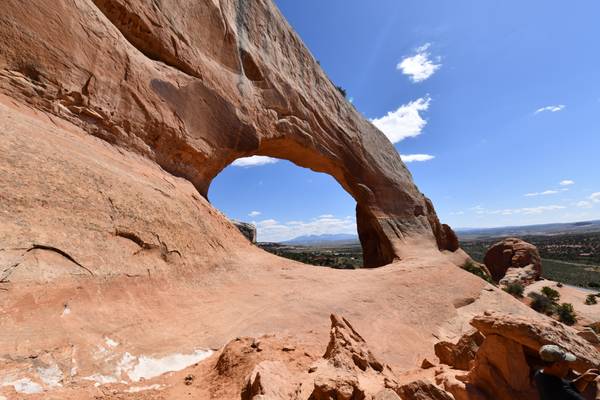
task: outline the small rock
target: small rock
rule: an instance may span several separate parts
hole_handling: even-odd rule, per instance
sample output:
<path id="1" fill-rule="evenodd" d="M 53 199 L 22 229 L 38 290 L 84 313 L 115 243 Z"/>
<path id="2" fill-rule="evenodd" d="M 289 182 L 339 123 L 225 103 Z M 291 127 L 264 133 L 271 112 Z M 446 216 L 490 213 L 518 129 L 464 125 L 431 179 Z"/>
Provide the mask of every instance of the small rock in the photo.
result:
<path id="1" fill-rule="evenodd" d="M 188 374 L 184 379 L 184 381 L 185 385 L 189 385 L 188 386 L 192 384 L 195 378 L 195 376 L 191 374 Z"/>
<path id="2" fill-rule="evenodd" d="M 421 367 L 423 369 L 428 369 L 434 367 L 435 365 L 426 358 L 422 360 Z"/>

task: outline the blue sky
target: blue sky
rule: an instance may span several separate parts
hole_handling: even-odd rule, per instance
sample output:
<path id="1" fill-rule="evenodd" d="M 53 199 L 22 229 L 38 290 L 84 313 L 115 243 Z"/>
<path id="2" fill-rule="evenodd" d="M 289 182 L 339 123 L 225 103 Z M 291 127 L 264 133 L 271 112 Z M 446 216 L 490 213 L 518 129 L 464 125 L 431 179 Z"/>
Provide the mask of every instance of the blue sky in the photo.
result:
<path id="1" fill-rule="evenodd" d="M 344 87 L 357 109 L 384 131 L 405 159 L 420 190 L 432 199 L 441 219 L 454 227 L 488 227 L 600 219 L 600 10 L 600 1 L 588 0 L 573 2 L 544 0 L 466 1 L 332 0 L 276 0 L 277 5 L 334 82 Z M 243 160 L 227 168 L 214 180 L 208 196 L 214 205 L 233 218 L 257 223 L 260 240 L 283 240 L 304 234 L 356 232 L 354 200 L 330 177 L 297 167 L 287 161 Z"/>

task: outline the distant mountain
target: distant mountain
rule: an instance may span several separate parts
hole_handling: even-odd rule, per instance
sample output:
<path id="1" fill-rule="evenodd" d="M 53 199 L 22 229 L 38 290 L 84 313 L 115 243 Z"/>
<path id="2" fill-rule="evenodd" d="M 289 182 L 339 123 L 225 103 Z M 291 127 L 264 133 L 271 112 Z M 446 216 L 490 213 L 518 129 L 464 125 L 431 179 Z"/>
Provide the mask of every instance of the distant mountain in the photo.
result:
<path id="1" fill-rule="evenodd" d="M 281 242 L 279 242 L 283 244 L 294 245 L 312 245 L 337 242 L 336 243 L 342 242 L 346 243 L 351 242 L 358 242 L 358 236 L 354 234 L 322 234 L 320 235 L 306 235 L 300 236 L 290 240 Z"/>
<path id="2" fill-rule="evenodd" d="M 461 240 L 468 240 L 498 237 L 513 236 L 555 235 L 573 233 L 581 233 L 600 232 L 600 220 L 585 221 L 570 223 L 557 223 L 536 225 L 489 228 L 459 228 L 455 231 Z"/>

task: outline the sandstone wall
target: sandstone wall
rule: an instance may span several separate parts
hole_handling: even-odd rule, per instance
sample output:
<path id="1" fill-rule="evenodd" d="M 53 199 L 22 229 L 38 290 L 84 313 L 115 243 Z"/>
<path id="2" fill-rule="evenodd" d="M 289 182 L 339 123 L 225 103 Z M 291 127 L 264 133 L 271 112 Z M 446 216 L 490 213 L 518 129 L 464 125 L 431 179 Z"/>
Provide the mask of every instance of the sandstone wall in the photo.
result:
<path id="1" fill-rule="evenodd" d="M 457 250 L 458 244 L 451 228 L 441 225 L 430 202 L 420 193 L 392 144 L 342 97 L 271 1 L 223 0 L 188 1 L 184 0 L 80 0 L 36 1 L 4 0 L 0 17 L 0 91 L 12 98 L 76 124 L 92 135 L 120 148 L 130 150 L 154 162 L 174 176 L 188 179 L 205 198 L 212 179 L 236 158 L 253 155 L 263 155 L 287 159 L 301 166 L 332 175 L 357 201 L 357 224 L 367 266 L 380 266 L 411 253 L 416 247 Z"/>

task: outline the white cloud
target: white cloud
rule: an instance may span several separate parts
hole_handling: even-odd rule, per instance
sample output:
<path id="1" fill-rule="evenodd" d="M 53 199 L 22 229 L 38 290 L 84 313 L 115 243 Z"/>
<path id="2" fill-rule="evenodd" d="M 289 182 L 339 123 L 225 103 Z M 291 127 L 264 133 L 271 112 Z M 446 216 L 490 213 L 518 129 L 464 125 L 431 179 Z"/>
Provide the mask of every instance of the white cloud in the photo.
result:
<path id="1" fill-rule="evenodd" d="M 552 105 L 548 106 L 542 107 L 536 110 L 535 113 L 536 114 L 543 112 L 558 112 L 563 110 L 566 106 L 564 105 Z"/>
<path id="2" fill-rule="evenodd" d="M 472 208 L 477 214 L 498 215 L 512 215 L 519 214 L 528 215 L 545 213 L 545 212 L 558 210 L 567 208 L 565 206 L 555 205 L 548 205 L 550 206 L 526 207 L 522 208 L 510 209 L 488 210 L 484 208 L 479 206 Z"/>
<path id="3" fill-rule="evenodd" d="M 338 234 L 338 233 L 357 234 L 356 219 L 350 216 L 339 218 L 330 214 L 326 214 L 306 221 L 289 221 L 284 223 L 273 219 L 264 220 L 256 222 L 258 240 L 264 242 L 279 242 L 305 235 Z"/>
<path id="4" fill-rule="evenodd" d="M 561 186 L 566 186 L 573 185 L 576 183 L 572 180 L 562 180 L 560 183 Z"/>
<path id="5" fill-rule="evenodd" d="M 414 161 L 421 162 L 428 161 L 434 159 L 435 157 L 436 156 L 425 154 L 410 154 L 408 155 L 401 155 L 401 158 L 403 162 L 407 163 L 416 162 Z"/>
<path id="6" fill-rule="evenodd" d="M 561 191 L 555 190 L 547 190 L 542 192 L 538 192 L 528 193 L 523 196 L 530 197 L 539 196 L 556 194 L 560 192 Z"/>
<path id="7" fill-rule="evenodd" d="M 248 214 L 248 216 L 253 217 L 254 217 L 258 216 L 262 214 L 260 211 L 252 211 Z"/>
<path id="8" fill-rule="evenodd" d="M 423 129 L 427 123 L 421 116 L 419 112 L 428 110 L 431 100 L 430 96 L 426 96 L 400 106 L 396 111 L 391 111 L 381 118 L 372 119 L 371 122 L 385 134 L 392 143 L 397 143 L 409 137 L 415 137 L 421 134 Z"/>
<path id="9" fill-rule="evenodd" d="M 238 167 L 251 167 L 258 166 L 275 163 L 280 160 L 273 158 L 265 156 L 253 156 L 249 157 L 239 158 L 230 165 Z"/>
<path id="10" fill-rule="evenodd" d="M 595 192 L 590 195 L 586 200 L 578 201 L 580 202 L 575 203 L 576 206 L 582 208 L 592 208 L 596 203 L 600 203 L 600 192 Z"/>
<path id="11" fill-rule="evenodd" d="M 458 211 L 456 212 L 450 212 L 450 215 L 454 215 L 452 216 L 459 215 L 463 215 L 466 213 L 463 211 Z"/>
<path id="12" fill-rule="evenodd" d="M 410 57 L 405 57 L 401 62 L 397 64 L 396 69 L 401 70 L 403 74 L 409 76 L 412 81 L 413 82 L 417 83 L 425 80 L 432 76 L 443 64 L 435 64 L 430 58 L 430 54 L 428 50 L 432 44 L 427 43 L 426 44 L 416 49 L 416 54 Z M 439 63 L 440 59 L 439 57 L 435 60 Z"/>

